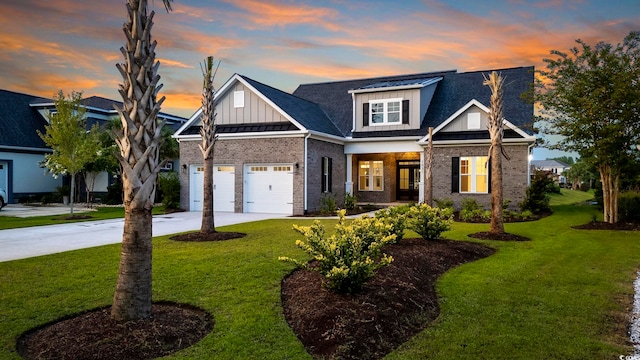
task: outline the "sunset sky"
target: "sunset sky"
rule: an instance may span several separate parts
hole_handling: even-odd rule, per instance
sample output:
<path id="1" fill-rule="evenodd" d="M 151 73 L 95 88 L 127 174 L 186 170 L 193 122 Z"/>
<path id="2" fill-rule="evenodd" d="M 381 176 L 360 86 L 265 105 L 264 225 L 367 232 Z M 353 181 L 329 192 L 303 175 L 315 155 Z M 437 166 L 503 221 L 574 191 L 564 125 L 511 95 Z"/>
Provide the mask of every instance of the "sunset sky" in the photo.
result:
<path id="1" fill-rule="evenodd" d="M 199 107 L 202 78 L 199 63 L 210 54 L 223 61 L 215 81 L 218 88 L 235 72 L 291 93 L 298 84 L 397 74 L 456 69 L 461 72 L 530 65 L 541 67 L 552 49 L 567 51 L 579 38 L 593 44 L 599 41 L 618 43 L 632 30 L 640 30 L 640 1 L 552 0 L 530 1 L 518 0 L 496 1 L 384 1 L 332 0 L 325 1 L 249 0 L 176 0 L 173 4 L 174 12 L 166 14 L 161 0 L 154 0 L 149 5 L 157 12 L 152 35 L 159 43 L 156 51 L 164 88 L 160 93 L 168 97 L 162 111 L 188 117 Z M 97 95 L 119 100 L 117 89 L 120 77 L 114 65 L 123 60 L 119 49 L 124 43 L 122 25 L 126 18 L 124 0 L 95 1 L 77 0 L 1 0 L 0 6 L 0 88 L 50 98 L 58 89 L 82 91 L 85 96 Z"/>

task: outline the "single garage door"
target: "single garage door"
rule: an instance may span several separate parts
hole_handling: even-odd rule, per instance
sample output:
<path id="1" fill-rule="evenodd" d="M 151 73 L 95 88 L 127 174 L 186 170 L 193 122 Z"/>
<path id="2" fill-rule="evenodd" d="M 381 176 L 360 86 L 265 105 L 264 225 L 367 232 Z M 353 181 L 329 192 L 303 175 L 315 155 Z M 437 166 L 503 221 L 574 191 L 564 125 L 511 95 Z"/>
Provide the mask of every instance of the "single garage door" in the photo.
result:
<path id="1" fill-rule="evenodd" d="M 214 165 L 213 173 L 214 181 L 214 211 L 230 212 L 234 212 L 235 204 L 235 172 L 233 166 L 221 165 Z M 191 165 L 190 172 L 190 197 L 191 201 L 190 206 L 190 211 L 202 211 L 203 207 L 203 199 L 204 167 L 201 165 Z"/>
<path id="2" fill-rule="evenodd" d="M 293 214 L 293 173 L 291 164 L 257 164 L 253 165 L 245 165 L 244 184 L 244 212 L 251 213 L 268 213 L 289 214 Z"/>

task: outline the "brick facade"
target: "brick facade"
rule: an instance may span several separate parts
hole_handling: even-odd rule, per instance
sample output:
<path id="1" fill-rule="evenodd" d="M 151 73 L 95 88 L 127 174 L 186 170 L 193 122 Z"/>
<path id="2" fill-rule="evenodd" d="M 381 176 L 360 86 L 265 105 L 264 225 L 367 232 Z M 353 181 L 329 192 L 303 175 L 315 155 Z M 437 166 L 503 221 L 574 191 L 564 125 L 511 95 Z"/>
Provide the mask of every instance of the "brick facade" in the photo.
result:
<path id="1" fill-rule="evenodd" d="M 215 143 L 214 165 L 235 165 L 235 212 L 243 212 L 243 187 L 244 164 L 276 163 L 293 164 L 293 215 L 300 215 L 304 213 L 304 137 L 241 139 L 220 139 Z M 182 140 L 180 144 L 180 159 L 181 207 L 188 210 L 190 206 L 190 178 L 190 166 L 203 164 L 202 156 L 198 147 L 199 141 L 188 141 Z"/>
<path id="2" fill-rule="evenodd" d="M 446 147 L 434 147 L 433 170 L 433 198 L 442 200 L 449 199 L 453 200 L 459 210 L 462 199 L 471 198 L 475 199 L 486 208 L 490 208 L 491 194 L 470 194 L 452 193 L 452 178 L 451 169 L 453 157 L 468 156 L 487 156 L 488 152 L 488 146 L 448 146 Z M 526 189 L 528 185 L 527 169 L 528 163 L 528 145 L 505 145 L 505 151 L 510 158 L 510 160 L 503 158 L 502 162 L 503 172 L 503 199 L 511 201 L 510 208 L 514 209 L 517 208 L 519 203 L 523 201 L 526 194 Z"/>
<path id="3" fill-rule="evenodd" d="M 321 210 L 321 199 L 325 194 L 322 193 L 322 157 L 330 157 L 332 160 L 332 178 L 331 195 L 327 194 L 326 196 L 334 196 L 338 206 L 344 203 L 345 182 L 346 174 L 346 159 L 344 153 L 344 145 L 331 143 L 314 139 L 309 139 L 307 146 L 307 156 L 309 169 L 308 170 L 307 178 L 308 190 L 307 188 L 308 200 L 307 205 L 309 211 Z"/>
<path id="4" fill-rule="evenodd" d="M 354 155 L 352 160 L 353 188 L 357 196 L 358 202 L 365 203 L 389 203 L 397 201 L 396 191 L 397 183 L 397 161 L 402 160 L 419 160 L 421 155 L 417 152 L 407 152 L 403 153 L 387 153 L 365 154 Z M 383 191 L 361 191 L 359 188 L 359 162 L 362 161 L 383 161 Z"/>

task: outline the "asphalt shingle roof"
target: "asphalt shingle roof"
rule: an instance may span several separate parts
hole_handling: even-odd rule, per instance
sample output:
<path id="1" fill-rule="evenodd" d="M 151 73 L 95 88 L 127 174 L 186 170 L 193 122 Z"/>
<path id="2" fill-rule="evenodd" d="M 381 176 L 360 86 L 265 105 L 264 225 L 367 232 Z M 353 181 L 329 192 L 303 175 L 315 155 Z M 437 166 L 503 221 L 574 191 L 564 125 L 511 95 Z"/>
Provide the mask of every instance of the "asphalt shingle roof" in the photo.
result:
<path id="1" fill-rule="evenodd" d="M 261 83 L 245 76 L 238 75 L 263 95 L 269 99 L 280 108 L 307 129 L 332 135 L 341 136 L 342 134 L 331 121 L 327 115 L 319 105 L 280 90 Z"/>
<path id="2" fill-rule="evenodd" d="M 363 79 L 320 83 L 304 84 L 300 85 L 292 94 L 296 96 L 310 101 L 319 104 L 342 134 L 344 136 L 349 135 L 351 131 L 353 124 L 352 110 L 353 106 L 352 97 L 348 92 L 350 90 L 358 89 L 375 84 L 386 82 L 391 82 L 408 81 L 429 78 L 442 76 L 455 71 L 451 71 L 424 73 Z"/>
<path id="3" fill-rule="evenodd" d="M 46 145 L 38 135 L 36 129 L 44 133 L 47 122 L 38 112 L 37 110 L 29 106 L 31 102 L 46 100 L 42 98 L 10 91 L 4 90 L 0 90 L 0 130 L 0 146 L 19 147 L 38 148 L 47 149 Z"/>
<path id="4" fill-rule="evenodd" d="M 488 71 L 483 71 L 460 73 L 453 70 L 448 71 L 384 77 L 380 78 L 365 79 L 309 84 L 302 84 L 294 91 L 294 95 L 316 103 L 325 111 L 344 136 L 351 135 L 355 137 L 408 136 L 426 135 L 429 127 L 436 127 L 443 122 L 473 99 L 477 100 L 488 107 L 491 93 L 489 88 L 483 84 L 483 74 L 488 74 Z M 381 84 L 410 84 L 422 80 L 437 77 L 443 78 L 438 84 L 429 108 L 423 120 L 420 130 L 401 130 L 392 132 L 384 131 L 351 133 L 352 123 L 352 98 L 349 90 L 380 87 Z M 533 81 L 533 67 L 520 67 L 498 70 L 505 78 L 504 109 L 505 118 L 529 134 L 533 134 L 530 127 L 533 114 L 533 105 L 521 99 L 521 95 L 526 92 Z"/>

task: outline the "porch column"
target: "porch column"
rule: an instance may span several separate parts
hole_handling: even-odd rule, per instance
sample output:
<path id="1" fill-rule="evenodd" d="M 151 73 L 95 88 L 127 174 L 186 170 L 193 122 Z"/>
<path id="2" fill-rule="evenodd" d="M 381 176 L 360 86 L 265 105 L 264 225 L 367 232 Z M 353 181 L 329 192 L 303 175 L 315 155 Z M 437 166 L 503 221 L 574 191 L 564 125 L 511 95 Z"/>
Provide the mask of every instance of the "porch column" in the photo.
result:
<path id="1" fill-rule="evenodd" d="M 425 172 L 425 155 L 424 151 L 420 151 L 420 171 L 419 192 L 419 197 L 418 202 L 420 203 L 424 203 L 425 201 L 425 181 L 424 181 L 426 173 Z"/>
<path id="2" fill-rule="evenodd" d="M 345 189 L 345 193 L 349 194 L 354 195 L 353 187 L 352 166 L 352 160 L 353 154 L 346 154 L 346 176 Z"/>

